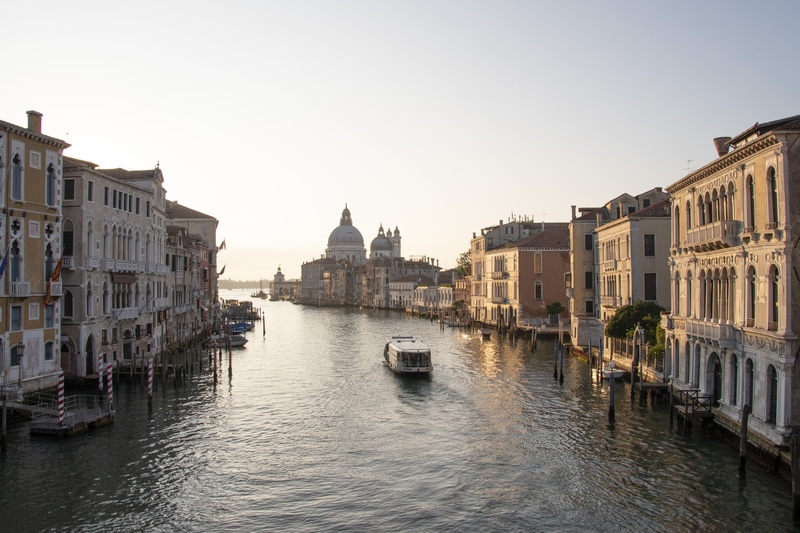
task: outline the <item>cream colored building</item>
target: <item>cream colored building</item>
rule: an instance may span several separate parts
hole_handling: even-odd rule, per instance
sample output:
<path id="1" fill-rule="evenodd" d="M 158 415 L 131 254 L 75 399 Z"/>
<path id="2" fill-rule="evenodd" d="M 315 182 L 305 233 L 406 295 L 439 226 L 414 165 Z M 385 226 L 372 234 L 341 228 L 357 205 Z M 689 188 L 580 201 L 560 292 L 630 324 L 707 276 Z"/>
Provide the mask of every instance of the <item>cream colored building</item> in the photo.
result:
<path id="1" fill-rule="evenodd" d="M 42 134 L 42 114 L 29 110 L 27 128 L 0 121 L 0 205 L 0 252 L 3 269 L 0 287 L 0 385 L 19 386 L 26 392 L 55 386 L 61 371 L 60 359 L 61 319 L 59 304 L 62 281 L 51 279 L 62 253 L 62 223 L 63 151 L 69 146 L 66 142 Z M 51 280 L 49 301 L 47 297 L 48 280 Z"/>
<path id="2" fill-rule="evenodd" d="M 797 279 L 797 232 L 800 222 L 800 115 L 754 126 L 735 137 L 716 139 L 719 157 L 671 185 L 673 234 L 671 244 L 672 314 L 665 322 L 667 332 L 666 355 L 672 361 L 671 376 L 676 386 L 695 390 L 714 399 L 716 421 L 738 433 L 743 406 L 750 404 L 749 441 L 773 453 L 788 443 L 792 425 L 800 423 L 800 385 L 796 384 L 798 344 L 797 333 L 800 329 L 800 286 Z"/>
<path id="3" fill-rule="evenodd" d="M 667 199 L 669 195 L 658 186 L 635 196 L 625 193 L 607 202 L 603 206 L 576 209 L 574 205 L 569 225 L 570 243 L 570 265 L 566 283 L 572 342 L 579 346 L 588 346 L 590 341 L 596 346 L 603 336 L 604 322 L 611 317 L 618 307 L 644 297 L 644 283 L 652 290 L 653 276 L 647 276 L 647 282 L 640 271 L 643 266 L 649 267 L 648 274 L 656 274 L 655 280 L 658 297 L 655 301 L 668 303 L 668 271 L 663 252 L 655 262 L 645 255 L 639 262 L 638 250 L 644 247 L 644 236 L 633 244 L 631 232 L 658 235 L 652 242 L 657 243 L 656 250 L 668 250 L 669 236 L 669 219 L 647 216 L 647 221 L 641 222 L 642 217 L 633 215 Z"/>

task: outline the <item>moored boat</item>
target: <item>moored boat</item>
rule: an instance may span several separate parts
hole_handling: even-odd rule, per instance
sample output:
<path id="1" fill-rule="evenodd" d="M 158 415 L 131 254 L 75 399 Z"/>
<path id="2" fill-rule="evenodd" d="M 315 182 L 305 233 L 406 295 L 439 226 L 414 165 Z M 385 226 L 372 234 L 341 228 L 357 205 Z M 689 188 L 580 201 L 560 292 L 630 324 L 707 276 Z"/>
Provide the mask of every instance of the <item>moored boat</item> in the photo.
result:
<path id="1" fill-rule="evenodd" d="M 230 347 L 242 347 L 249 341 L 244 335 L 238 334 L 215 334 L 211 336 L 211 340 L 223 346 L 227 346 L 230 341 Z"/>
<path id="2" fill-rule="evenodd" d="M 384 350 L 384 357 L 387 364 L 392 370 L 398 373 L 428 373 L 432 371 L 433 367 L 430 349 L 421 341 L 412 336 L 392 336 L 387 338 Z"/>

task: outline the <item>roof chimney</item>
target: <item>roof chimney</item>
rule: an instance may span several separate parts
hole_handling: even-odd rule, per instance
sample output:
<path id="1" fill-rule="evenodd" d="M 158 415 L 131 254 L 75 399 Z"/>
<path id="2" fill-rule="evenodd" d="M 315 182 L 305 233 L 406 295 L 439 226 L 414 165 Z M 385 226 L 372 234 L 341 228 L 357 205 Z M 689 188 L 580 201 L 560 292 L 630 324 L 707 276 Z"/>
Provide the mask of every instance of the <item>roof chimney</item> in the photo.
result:
<path id="1" fill-rule="evenodd" d="M 572 216 L 571 217 L 573 221 L 576 217 L 576 207 L 577 206 L 573 205 L 571 207 L 571 212 Z"/>
<path id="2" fill-rule="evenodd" d="M 41 134 L 42 117 L 42 113 L 32 110 L 27 111 L 28 119 L 28 129 L 36 132 Z"/>
<path id="3" fill-rule="evenodd" d="M 732 137 L 718 137 L 713 139 L 713 141 L 719 157 L 721 157 L 729 152 L 729 147 L 728 143 L 731 141 Z"/>

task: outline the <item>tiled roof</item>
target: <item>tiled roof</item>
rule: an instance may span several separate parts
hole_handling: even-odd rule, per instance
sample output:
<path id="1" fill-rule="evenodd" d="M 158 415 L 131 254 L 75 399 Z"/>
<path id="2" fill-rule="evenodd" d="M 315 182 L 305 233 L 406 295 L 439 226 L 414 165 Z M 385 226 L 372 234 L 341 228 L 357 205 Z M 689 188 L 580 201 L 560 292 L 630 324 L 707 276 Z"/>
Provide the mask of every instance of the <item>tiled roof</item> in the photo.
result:
<path id="1" fill-rule="evenodd" d="M 634 212 L 628 215 L 630 217 L 669 217 L 671 213 L 671 203 L 669 199 L 666 199 Z"/>
<path id="2" fill-rule="evenodd" d="M 512 243 L 511 246 L 517 248 L 569 248 L 570 245 L 569 230 L 565 228 L 553 228 L 541 231 L 531 236 Z"/>
<path id="3" fill-rule="evenodd" d="M 778 129 L 800 129 L 800 115 L 793 116 L 768 122 L 762 124 L 756 123 L 752 126 L 729 141 L 729 144 L 735 145 L 740 141 L 756 133 L 760 136 L 770 131 Z"/>

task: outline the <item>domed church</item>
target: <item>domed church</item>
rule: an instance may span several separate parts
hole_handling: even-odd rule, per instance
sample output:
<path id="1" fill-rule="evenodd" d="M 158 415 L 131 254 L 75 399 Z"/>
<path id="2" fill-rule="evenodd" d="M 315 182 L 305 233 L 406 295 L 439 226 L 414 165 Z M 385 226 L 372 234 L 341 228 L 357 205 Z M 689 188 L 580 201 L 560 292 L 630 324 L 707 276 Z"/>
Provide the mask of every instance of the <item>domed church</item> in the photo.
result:
<path id="1" fill-rule="evenodd" d="M 330 234 L 325 254 L 326 258 L 332 258 L 338 261 L 345 260 L 354 265 L 366 263 L 366 251 L 363 238 L 359 230 L 353 226 L 350 212 L 346 204 L 341 216 L 340 223 Z"/>
<path id="2" fill-rule="evenodd" d="M 381 223 L 377 236 L 372 241 L 370 247 L 370 259 L 385 258 L 397 258 L 401 257 L 401 237 L 398 229 L 396 227 L 393 234 L 391 229 L 385 233 Z"/>

